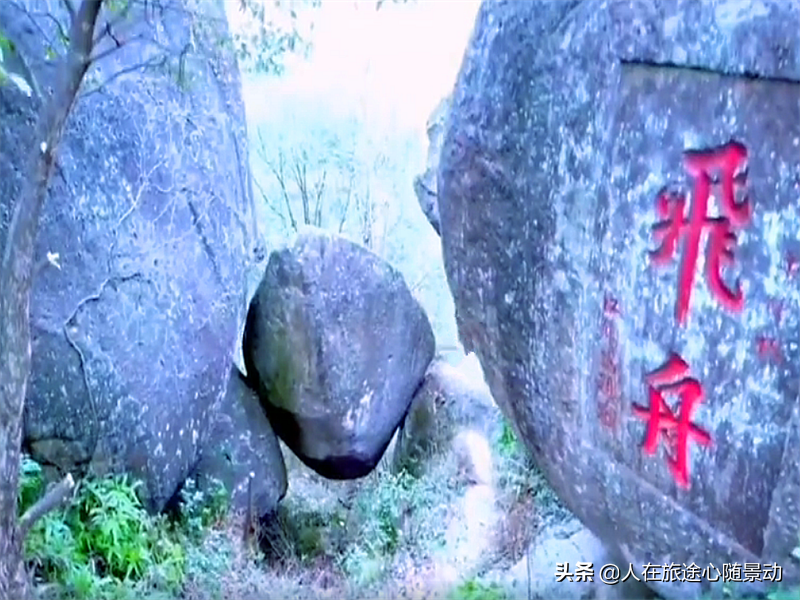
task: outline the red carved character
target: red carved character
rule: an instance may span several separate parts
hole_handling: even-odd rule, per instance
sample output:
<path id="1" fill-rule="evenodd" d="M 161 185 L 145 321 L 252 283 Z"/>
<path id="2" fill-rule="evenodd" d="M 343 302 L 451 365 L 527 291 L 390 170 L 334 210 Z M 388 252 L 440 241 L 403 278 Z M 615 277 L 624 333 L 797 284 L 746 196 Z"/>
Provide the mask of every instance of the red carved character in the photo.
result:
<path id="1" fill-rule="evenodd" d="M 617 406 L 610 402 L 605 402 L 598 405 L 599 422 L 605 427 L 610 429 L 615 428 L 618 420 L 619 411 Z"/>
<path id="2" fill-rule="evenodd" d="M 620 316 L 621 312 L 618 300 L 610 295 L 606 294 L 604 298 L 604 316 L 607 317 Z"/>
<path id="3" fill-rule="evenodd" d="M 788 278 L 794 278 L 800 270 L 800 261 L 795 254 L 791 252 L 787 254 L 787 266 L 786 270 Z"/>
<path id="4" fill-rule="evenodd" d="M 618 353 L 618 334 L 613 318 L 622 315 L 618 300 L 606 293 L 604 300 L 603 309 L 602 335 L 609 345 L 601 352 L 598 381 L 598 391 L 597 408 L 599 421 L 607 428 L 616 428 L 620 410 L 620 379 Z"/>
<path id="5" fill-rule="evenodd" d="M 782 354 L 779 342 L 775 339 L 760 335 L 756 337 L 756 344 L 757 352 L 762 359 L 772 359 L 779 363 L 782 362 Z"/>
<path id="6" fill-rule="evenodd" d="M 609 351 L 603 351 L 601 355 L 600 371 L 598 382 L 599 393 L 598 402 L 598 413 L 600 422 L 606 427 L 611 428 L 616 426 L 619 412 L 619 400 L 620 394 L 618 365 L 614 355 Z"/>
<path id="7" fill-rule="evenodd" d="M 679 323 L 685 323 L 688 313 L 701 235 L 705 229 L 709 234 L 706 265 L 707 276 L 711 292 L 728 309 L 739 310 L 743 309 L 744 299 L 738 280 L 733 290 L 725 286 L 721 274 L 722 268 L 733 265 L 736 239 L 733 229 L 746 225 L 751 218 L 751 205 L 747 196 L 740 202 L 736 201 L 735 192 L 746 185 L 746 173 L 743 169 L 747 159 L 747 150 L 743 144 L 731 142 L 720 147 L 705 151 L 687 151 L 684 157 L 684 167 L 694 181 L 690 216 L 686 217 L 686 194 L 662 189 L 656 200 L 656 211 L 662 220 L 653 227 L 654 235 L 662 244 L 650 256 L 655 265 L 665 265 L 674 257 L 678 240 L 684 238 L 683 253 L 679 270 L 678 299 L 676 305 L 676 318 Z M 708 217 L 708 204 L 712 182 L 722 186 L 719 201 L 721 216 Z"/>
<path id="8" fill-rule="evenodd" d="M 647 376 L 649 387 L 649 408 L 634 405 L 633 410 L 635 415 L 647 422 L 647 430 L 643 447 L 643 452 L 653 455 L 657 448 L 660 433 L 668 434 L 674 455 L 668 459 L 670 471 L 678 484 L 684 488 L 689 488 L 688 443 L 690 437 L 700 444 L 706 446 L 711 444 L 710 434 L 691 422 L 692 411 L 702 401 L 704 393 L 702 385 L 698 380 L 687 377 L 690 367 L 679 355 L 672 353 L 664 366 Z M 680 396 L 679 416 L 677 418 L 664 399 L 663 392 Z"/>

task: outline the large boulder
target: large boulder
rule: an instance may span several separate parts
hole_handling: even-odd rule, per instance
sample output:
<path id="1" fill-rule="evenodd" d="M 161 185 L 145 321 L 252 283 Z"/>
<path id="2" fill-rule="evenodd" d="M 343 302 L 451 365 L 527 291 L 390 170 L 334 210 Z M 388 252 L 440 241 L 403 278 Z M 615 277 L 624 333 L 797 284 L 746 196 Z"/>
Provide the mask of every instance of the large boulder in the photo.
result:
<path id="1" fill-rule="evenodd" d="M 330 479 L 353 479 L 367 475 L 380 460 L 422 380 L 434 353 L 434 336 L 426 314 L 410 293 L 400 273 L 367 249 L 338 236 L 309 228 L 299 234 L 293 244 L 272 253 L 261 283 L 249 307 L 243 343 L 244 360 L 250 382 L 257 390 L 277 434 L 308 467 Z"/>
<path id="2" fill-rule="evenodd" d="M 444 258 L 463 347 L 478 354 L 495 401 L 511 419 L 559 496 L 589 528 L 642 577 L 643 565 L 662 565 L 661 572 L 649 570 L 647 583 L 668 598 L 695 598 L 711 588 L 743 578 L 742 564 L 757 565 L 754 587 L 774 586 L 778 569 L 785 585 L 798 584 L 800 569 L 792 556 L 800 530 L 800 344 L 800 286 L 797 191 L 800 184 L 800 35 L 800 5 L 796 1 L 620 2 L 483 2 L 456 86 L 441 154 L 438 188 Z M 662 567 L 678 565 L 673 579 Z"/>
<path id="3" fill-rule="evenodd" d="M 286 494 L 287 488 L 287 473 L 279 442 L 261 406 L 257 393 L 247 385 L 246 379 L 235 365 L 231 370 L 226 393 L 219 409 L 213 416 L 212 427 L 195 472 L 199 489 L 212 489 L 215 481 L 221 482 L 230 496 L 231 507 L 235 510 L 249 512 L 253 518 L 260 518 L 272 513 Z"/>
<path id="4" fill-rule="evenodd" d="M 224 9 L 219 3 L 207 2 L 200 8 L 209 16 L 202 29 L 194 23 L 195 3 L 167 2 L 155 13 L 146 7 L 132 7 L 128 34 L 158 40 L 160 44 L 132 43 L 119 49 L 93 69 L 68 121 L 41 220 L 36 253 L 38 267 L 31 298 L 33 363 L 24 416 L 25 444 L 37 460 L 64 469 L 90 469 L 98 473 L 125 470 L 145 480 L 144 499 L 150 510 L 160 510 L 177 490 L 198 459 L 215 407 L 224 395 L 238 334 L 246 312 L 245 272 L 254 250 L 254 222 L 244 110 L 236 61 L 216 42 L 228 35 Z M 4 244 L 11 210 L 24 177 L 23 160 L 32 141 L 32 124 L 42 99 L 35 92 L 28 97 L 11 85 L 0 86 L 0 248 Z M 44 11 L 37 1 L 0 2 L 0 23 L 35 78 L 33 89 L 46 93 L 58 64 L 48 60 L 45 33 L 53 31 L 51 16 L 64 21 L 63 5 L 52 4 Z M 47 262 L 48 253 L 58 254 L 58 269 Z"/>

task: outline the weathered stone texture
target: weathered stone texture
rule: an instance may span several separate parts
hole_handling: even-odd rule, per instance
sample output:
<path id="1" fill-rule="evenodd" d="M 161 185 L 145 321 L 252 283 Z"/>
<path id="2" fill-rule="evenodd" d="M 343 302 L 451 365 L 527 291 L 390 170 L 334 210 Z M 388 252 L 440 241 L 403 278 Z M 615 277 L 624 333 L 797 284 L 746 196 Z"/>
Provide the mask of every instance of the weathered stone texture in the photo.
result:
<path id="1" fill-rule="evenodd" d="M 484 2 L 458 79 L 440 158 L 438 195 L 445 263 L 463 345 L 478 354 L 496 402 L 511 416 L 558 494 L 601 539 L 640 569 L 643 564 L 778 563 L 785 583 L 798 582 L 800 570 L 790 555 L 800 536 L 800 454 L 797 450 L 799 388 L 800 258 L 800 2 L 756 2 Z M 657 432 L 654 455 L 644 451 L 650 405 L 660 392 L 676 417 L 688 404 L 687 388 L 666 388 L 651 378 L 674 352 L 686 362 L 683 384 L 694 378 L 704 392 L 688 417 L 698 428 L 688 437 L 687 487 L 680 486 L 680 470 L 668 467 L 676 443 Z M 728 154 L 734 201 L 743 218 L 725 207 L 725 170 L 709 171 L 710 198 L 699 242 L 696 264 L 687 259 L 686 227 L 660 265 L 649 256 L 663 245 L 653 228 L 670 217 L 682 193 L 685 223 L 700 204 L 702 172 L 690 170 L 713 150 Z M 710 584 L 649 582 L 667 597 L 698 597 Z M 727 245 L 731 257 L 721 254 L 721 286 L 733 291 L 728 299 L 713 286 L 714 244 Z M 682 290 L 692 289 L 685 321 L 679 320 L 676 306 Z M 694 278 L 681 288 L 679 280 L 684 263 Z M 660 214 L 655 201 L 661 191 L 670 192 Z M 737 281 L 744 303 L 736 303 Z"/>
<path id="2" fill-rule="evenodd" d="M 215 41 L 227 35 L 227 21 L 219 3 L 162 2 L 163 10 L 135 13 L 131 35 L 141 33 L 162 43 L 128 45 L 91 70 L 84 92 L 127 68 L 128 73 L 79 98 L 68 123 L 41 223 L 36 257 L 45 265 L 47 252 L 58 253 L 61 269 L 47 266 L 37 273 L 32 294 L 33 369 L 25 413 L 25 441 L 38 460 L 68 468 L 88 466 L 98 472 L 123 469 L 145 478 L 147 506 L 156 511 L 172 496 L 198 458 L 198 450 L 208 432 L 211 413 L 224 394 L 237 337 L 245 311 L 244 280 L 255 237 L 244 113 L 235 58 L 219 54 Z M 11 86 L 0 88 L 0 204 L 7 218 L 24 174 L 21 170 L 39 97 L 27 98 Z M 57 64 L 45 59 L 43 31 L 51 32 L 52 23 L 37 2 L 0 3 L 2 27 L 27 61 L 40 89 L 46 91 Z M 133 67 L 167 57 L 161 68 L 140 70 Z M 0 245 L 4 242 L 7 219 L 0 219 Z M 33 17 L 18 10 L 20 5 L 36 9 Z"/>
<path id="3" fill-rule="evenodd" d="M 231 496 L 231 507 L 238 511 L 250 510 L 253 518 L 260 518 L 272 513 L 286 494 L 287 488 L 287 472 L 279 442 L 262 408 L 257 393 L 247 385 L 245 378 L 237 368 L 232 367 L 227 390 L 219 410 L 215 412 L 208 441 L 203 447 L 201 459 L 196 468 L 199 488 L 211 487 L 213 480 L 221 481 Z"/>
<path id="4" fill-rule="evenodd" d="M 291 245 L 272 253 L 264 277 L 249 307 L 242 348 L 249 381 L 258 392 L 276 433 L 303 462 L 323 476 L 334 479 L 353 479 L 367 475 L 378 463 L 407 410 L 434 354 L 434 336 L 427 316 L 406 285 L 401 274 L 369 250 L 342 237 L 311 228 L 302 231 Z"/>

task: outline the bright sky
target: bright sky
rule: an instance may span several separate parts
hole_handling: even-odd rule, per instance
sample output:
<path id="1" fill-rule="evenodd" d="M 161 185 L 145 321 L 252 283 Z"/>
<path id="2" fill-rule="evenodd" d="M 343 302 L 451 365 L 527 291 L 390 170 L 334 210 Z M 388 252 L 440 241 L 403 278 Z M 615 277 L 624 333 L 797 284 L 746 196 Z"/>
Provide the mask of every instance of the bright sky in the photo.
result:
<path id="1" fill-rule="evenodd" d="M 314 11 L 313 54 L 309 62 L 295 67 L 279 84 L 285 94 L 320 95 L 347 111 L 357 107 L 385 123 L 389 120 L 399 127 L 418 129 L 423 132 L 429 115 L 441 99 L 451 91 L 475 20 L 480 0 L 417 0 L 407 4 L 396 5 L 387 0 L 377 12 L 375 0 L 322 0 L 322 7 Z M 246 94 L 263 98 L 259 85 L 247 85 Z M 274 90 L 275 81 L 263 84 Z M 231 14 L 231 21 L 239 16 Z"/>

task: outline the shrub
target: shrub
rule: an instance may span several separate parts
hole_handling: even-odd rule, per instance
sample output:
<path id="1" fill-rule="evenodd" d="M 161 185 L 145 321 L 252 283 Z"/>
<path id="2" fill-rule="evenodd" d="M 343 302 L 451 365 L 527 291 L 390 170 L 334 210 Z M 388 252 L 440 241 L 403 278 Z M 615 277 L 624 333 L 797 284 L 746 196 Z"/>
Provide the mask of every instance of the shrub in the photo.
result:
<path id="1" fill-rule="evenodd" d="M 460 585 L 448 595 L 448 600 L 506 600 L 507 596 L 504 590 L 498 584 L 483 584 L 473 579 L 464 582 Z"/>
<path id="2" fill-rule="evenodd" d="M 208 489 L 204 490 L 199 489 L 195 478 L 188 478 L 184 483 L 180 491 L 179 509 L 175 516 L 175 520 L 183 531 L 195 541 L 201 539 L 208 528 L 219 526 L 228 514 L 229 510 L 229 495 L 228 491 L 222 482 L 216 479 L 209 481 Z"/>
<path id="3" fill-rule="evenodd" d="M 222 520 L 227 509 L 227 500 L 223 501 L 224 488 L 216 484 L 211 494 L 203 496 L 190 484 L 186 490 L 186 500 L 177 520 L 170 522 L 163 516 L 152 517 L 144 509 L 135 490 L 142 484 L 123 475 L 101 478 L 87 478 L 79 483 L 74 499 L 68 506 L 45 515 L 32 528 L 25 542 L 26 559 L 38 583 L 44 583 L 61 598 L 120 598 L 128 595 L 140 597 L 142 592 L 165 592 L 173 595 L 180 592 L 186 572 L 186 548 L 192 540 L 201 540 L 205 528 Z M 25 456 L 21 466 L 19 508 L 21 514 L 42 495 L 45 487 L 40 466 Z"/>

